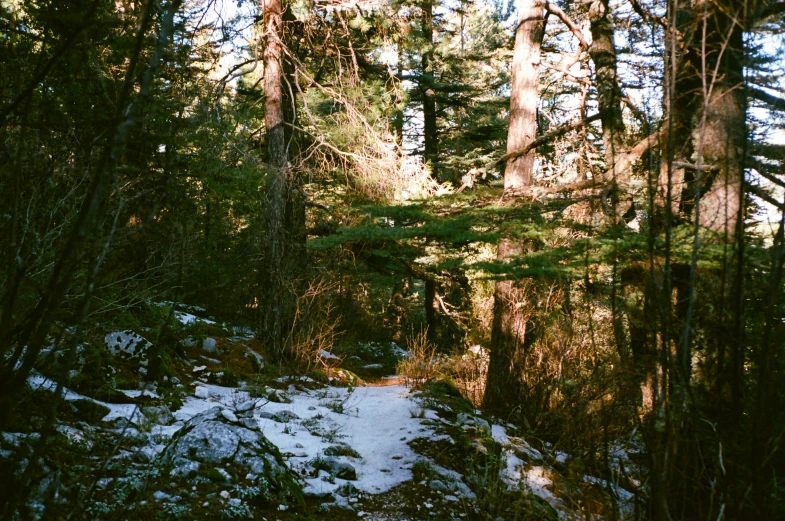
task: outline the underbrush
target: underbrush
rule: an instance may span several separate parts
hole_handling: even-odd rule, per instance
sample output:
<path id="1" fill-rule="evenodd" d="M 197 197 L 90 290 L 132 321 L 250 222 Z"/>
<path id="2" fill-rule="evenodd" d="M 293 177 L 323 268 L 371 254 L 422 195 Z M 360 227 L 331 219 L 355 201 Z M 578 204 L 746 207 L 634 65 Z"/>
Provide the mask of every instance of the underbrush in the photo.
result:
<path id="1" fill-rule="evenodd" d="M 488 365 L 488 356 L 484 349 L 479 346 L 474 346 L 464 353 L 454 354 L 449 356 L 438 352 L 436 346 L 428 340 L 427 330 L 422 330 L 407 337 L 407 354 L 398 364 L 396 369 L 397 373 L 403 380 L 405 384 L 416 389 L 423 389 L 431 382 L 442 379 L 447 379 L 451 381 L 453 386 L 460 390 L 460 394 L 475 406 L 479 406 L 482 400 Z"/>

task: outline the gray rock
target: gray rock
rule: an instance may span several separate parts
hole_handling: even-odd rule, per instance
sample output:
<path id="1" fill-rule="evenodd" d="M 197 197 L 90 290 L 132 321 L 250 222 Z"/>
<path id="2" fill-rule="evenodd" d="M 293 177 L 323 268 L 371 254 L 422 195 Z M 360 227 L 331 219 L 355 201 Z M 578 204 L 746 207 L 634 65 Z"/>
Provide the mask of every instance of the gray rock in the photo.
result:
<path id="1" fill-rule="evenodd" d="M 459 413 L 456 420 L 459 425 L 465 425 L 474 427 L 479 430 L 490 436 L 492 431 L 489 422 L 479 417 L 471 415 L 464 413 Z"/>
<path id="2" fill-rule="evenodd" d="M 172 377 L 171 380 L 170 380 L 173 385 L 178 385 L 181 383 L 180 379 L 176 377 Z"/>
<path id="3" fill-rule="evenodd" d="M 216 469 L 220 474 L 224 467 L 230 468 L 239 475 L 254 474 L 265 480 L 282 498 L 299 494 L 299 486 L 294 476 L 285 466 L 278 450 L 263 434 L 258 428 L 249 428 L 241 423 L 226 418 L 226 413 L 234 414 L 217 406 L 190 419 L 174 436 L 161 455 L 162 464 L 173 466 L 172 475 L 183 474 L 187 476 L 196 470 L 207 468 Z"/>
<path id="4" fill-rule="evenodd" d="M 171 499 L 171 495 L 159 490 L 159 491 L 154 492 L 153 496 L 156 501 L 160 502 Z"/>
<path id="5" fill-rule="evenodd" d="M 251 418 L 241 418 L 240 423 L 249 429 L 254 430 L 259 428 L 258 422 L 255 419 Z"/>
<path id="6" fill-rule="evenodd" d="M 299 416 L 291 411 L 286 410 L 282 410 L 274 415 L 274 419 L 282 423 L 287 423 L 293 420 L 299 419 Z"/>
<path id="7" fill-rule="evenodd" d="M 223 418 L 230 422 L 235 423 L 239 421 L 236 415 L 231 411 L 227 409 L 222 409 L 220 414 L 224 417 Z"/>
<path id="8" fill-rule="evenodd" d="M 214 353 L 218 351 L 217 347 L 217 343 L 215 339 L 208 337 L 203 341 L 202 348 L 205 352 Z"/>
<path id="9" fill-rule="evenodd" d="M 316 468 L 320 470 L 324 470 L 334 475 L 338 478 L 352 481 L 357 479 L 356 470 L 352 464 L 342 461 L 335 457 L 326 457 L 328 458 L 318 459 Z"/>
<path id="10" fill-rule="evenodd" d="M 248 400 L 238 404 L 235 408 L 237 412 L 246 412 L 251 410 L 255 408 L 256 404 L 256 400 Z"/>
<path id="11" fill-rule="evenodd" d="M 198 398 L 206 399 L 210 397 L 209 389 L 203 386 L 197 386 L 195 390 L 195 396 Z"/>
<path id="12" fill-rule="evenodd" d="M 438 480 L 431 480 L 429 483 L 429 487 L 433 490 L 441 492 L 446 492 L 449 490 L 448 488 L 442 481 Z"/>
<path id="13" fill-rule="evenodd" d="M 454 493 L 460 497 L 472 499 L 476 497 L 475 493 L 464 483 L 460 480 L 456 480 L 450 484 L 451 487 Z"/>
<path id="14" fill-rule="evenodd" d="M 174 417 L 167 407 L 163 406 L 147 406 L 142 408 L 142 413 L 152 422 L 159 425 L 169 425 L 174 422 Z"/>

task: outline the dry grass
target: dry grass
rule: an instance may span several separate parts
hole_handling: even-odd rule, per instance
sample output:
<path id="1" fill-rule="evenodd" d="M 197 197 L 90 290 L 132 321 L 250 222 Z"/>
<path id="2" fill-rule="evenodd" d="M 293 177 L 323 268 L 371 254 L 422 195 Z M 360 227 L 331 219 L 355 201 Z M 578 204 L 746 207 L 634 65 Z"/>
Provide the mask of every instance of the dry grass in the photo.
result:
<path id="1" fill-rule="evenodd" d="M 442 374 L 440 370 L 444 366 L 441 359 L 437 354 L 436 350 L 436 346 L 429 342 L 427 335 L 427 329 L 408 335 L 406 341 L 408 355 L 398 363 L 397 370 L 397 374 L 402 377 L 405 384 L 412 387 L 419 388 L 429 381 Z"/>
<path id="2" fill-rule="evenodd" d="M 329 360 L 325 361 L 318 355 L 321 350 L 330 352 L 339 333 L 337 326 L 339 319 L 336 312 L 336 306 L 328 296 L 335 291 L 335 284 L 325 279 L 317 279 L 309 282 L 309 286 L 297 297 L 295 316 L 290 330 L 286 339 L 286 351 L 292 355 L 292 361 L 296 369 L 304 373 L 308 373 L 313 369 L 315 364 L 327 365 Z"/>

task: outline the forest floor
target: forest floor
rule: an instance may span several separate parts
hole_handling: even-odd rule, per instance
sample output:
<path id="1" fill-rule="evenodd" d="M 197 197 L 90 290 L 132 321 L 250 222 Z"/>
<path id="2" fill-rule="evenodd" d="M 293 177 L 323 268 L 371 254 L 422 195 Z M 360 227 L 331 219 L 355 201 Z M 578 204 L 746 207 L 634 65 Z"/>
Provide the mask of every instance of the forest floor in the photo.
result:
<path id="1" fill-rule="evenodd" d="M 574 506 L 562 499 L 566 491 L 557 471 L 568 455 L 537 450 L 521 438 L 509 435 L 512 426 L 485 420 L 448 380 L 435 380 L 412 390 L 393 374 L 396 362 L 408 354 L 393 343 L 367 343 L 319 354 L 311 376 L 280 376 L 280 372 L 264 365 L 251 336 L 233 330 L 222 336 L 192 335 L 183 340 L 182 356 L 171 362 L 172 375 L 163 386 L 146 383 L 138 376 L 149 363 L 142 353 L 151 344 L 132 331 L 107 333 L 105 342 L 129 363 L 119 369 L 126 387 L 117 394 L 124 399 L 99 399 L 64 388 L 65 412 L 57 423 L 58 441 L 69 456 L 40 463 L 46 475 L 56 466 L 72 475 L 61 482 L 81 482 L 86 513 L 96 519 L 140 519 L 370 519 L 377 520 L 570 519 L 579 517 Z M 35 441 L 35 420 L 13 432 L 1 433 L 0 446 L 6 455 Z M 32 400 L 38 404 L 57 389 L 54 380 L 37 371 L 29 380 Z M 50 512 L 67 512 L 67 505 L 47 506 L 47 493 L 41 492 L 31 498 L 32 512 L 42 518 L 58 519 Z M 178 319 L 187 325 L 198 321 L 192 314 L 178 313 Z M 617 495 L 628 501 L 629 493 L 617 486 Z M 254 378 L 239 379 L 242 374 L 256 374 Z M 598 489 L 609 484 L 597 480 Z"/>

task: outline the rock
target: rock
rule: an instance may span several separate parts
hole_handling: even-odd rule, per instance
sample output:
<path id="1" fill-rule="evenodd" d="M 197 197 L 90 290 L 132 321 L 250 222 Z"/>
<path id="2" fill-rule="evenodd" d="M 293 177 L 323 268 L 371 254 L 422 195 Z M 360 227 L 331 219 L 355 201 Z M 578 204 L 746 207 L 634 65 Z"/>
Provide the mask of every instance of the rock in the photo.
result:
<path id="1" fill-rule="evenodd" d="M 461 497 L 472 499 L 476 498 L 475 494 L 464 482 L 457 480 L 450 484 L 452 489 L 455 494 Z"/>
<path id="2" fill-rule="evenodd" d="M 282 423 L 287 423 L 293 420 L 299 419 L 298 415 L 290 411 L 286 410 L 282 410 L 274 415 L 274 419 Z"/>
<path id="3" fill-rule="evenodd" d="M 431 480 L 429 483 L 429 487 L 433 490 L 441 492 L 446 492 L 449 490 L 448 488 L 442 481 L 438 480 Z"/>
<path id="4" fill-rule="evenodd" d="M 225 499 L 229 499 L 230 498 L 230 494 L 228 491 L 224 490 L 220 492 L 220 496 Z"/>
<path id="5" fill-rule="evenodd" d="M 170 495 L 164 492 L 159 490 L 159 491 L 154 492 L 153 496 L 156 501 L 159 502 L 172 499 Z"/>
<path id="6" fill-rule="evenodd" d="M 238 419 L 236 415 L 231 411 L 227 409 L 222 409 L 221 411 L 221 415 L 228 421 L 233 423 L 237 423 Z"/>
<path id="7" fill-rule="evenodd" d="M 325 498 L 331 495 L 329 489 L 312 487 L 312 485 L 308 485 L 303 488 L 303 495 L 306 497 Z"/>
<path id="8" fill-rule="evenodd" d="M 173 437 L 161 455 L 162 464 L 173 466 L 172 476 L 192 474 L 194 470 L 210 473 L 221 473 L 224 467 L 231 468 L 236 475 L 255 474 L 258 478 L 258 483 L 266 484 L 265 494 L 269 497 L 289 498 L 300 495 L 300 487 L 294 476 L 285 465 L 277 447 L 268 441 L 259 429 L 252 429 L 238 422 L 226 418 L 225 412 L 233 413 L 225 409 L 215 407 L 190 419 Z"/>
<path id="9" fill-rule="evenodd" d="M 249 429 L 254 430 L 259 428 L 258 422 L 255 419 L 251 418 L 241 418 L 240 423 Z"/>
<path id="10" fill-rule="evenodd" d="M 203 386 L 197 386 L 195 390 L 195 397 L 203 399 L 208 399 L 210 395 L 209 390 L 209 389 Z"/>
<path id="11" fill-rule="evenodd" d="M 319 470 L 324 470 L 331 473 L 338 478 L 352 481 L 357 479 L 356 470 L 354 466 L 335 457 L 328 457 L 317 460 L 316 468 Z"/>
<path id="12" fill-rule="evenodd" d="M 185 347 L 194 347 L 198 344 L 197 340 L 192 337 L 189 337 L 181 341 L 181 344 Z"/>
<path id="13" fill-rule="evenodd" d="M 276 403 L 283 403 L 287 404 L 292 403 L 292 400 L 283 393 L 279 391 L 273 389 L 269 393 L 267 397 L 269 401 Z"/>
<path id="14" fill-rule="evenodd" d="M 153 344 L 140 335 L 130 330 L 119 332 L 112 332 L 107 334 L 104 340 L 110 352 L 114 355 L 124 356 L 130 358 L 142 358 Z"/>
<path id="15" fill-rule="evenodd" d="M 257 403 L 256 400 L 248 400 L 238 404 L 235 408 L 235 410 L 240 413 L 249 411 L 255 408 Z"/>
<path id="16" fill-rule="evenodd" d="M 174 422 L 174 417 L 167 407 L 163 406 L 146 406 L 141 409 L 144 416 L 154 423 L 160 425 L 169 425 Z"/>
<path id="17" fill-rule="evenodd" d="M 203 341 L 202 348 L 205 352 L 211 353 L 215 353 L 218 351 L 217 347 L 217 343 L 215 339 L 208 337 Z"/>
<path id="18" fill-rule="evenodd" d="M 135 425 L 132 421 L 125 417 L 118 417 L 111 422 L 111 425 L 116 429 L 126 430 L 129 429 L 135 429 Z"/>
<path id="19" fill-rule="evenodd" d="M 459 425 L 471 426 L 485 433 L 486 435 L 491 436 L 492 431 L 489 422 L 479 417 L 474 416 L 464 413 L 459 413 L 456 420 Z"/>
<path id="20" fill-rule="evenodd" d="M 172 377 L 171 380 L 170 380 L 173 385 L 178 385 L 181 383 L 180 379 L 176 377 Z"/>
<path id="21" fill-rule="evenodd" d="M 131 458 L 133 462 L 144 464 L 150 463 L 151 459 L 147 453 L 140 450 L 136 450 L 132 455 Z"/>

